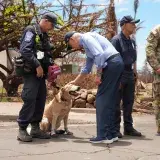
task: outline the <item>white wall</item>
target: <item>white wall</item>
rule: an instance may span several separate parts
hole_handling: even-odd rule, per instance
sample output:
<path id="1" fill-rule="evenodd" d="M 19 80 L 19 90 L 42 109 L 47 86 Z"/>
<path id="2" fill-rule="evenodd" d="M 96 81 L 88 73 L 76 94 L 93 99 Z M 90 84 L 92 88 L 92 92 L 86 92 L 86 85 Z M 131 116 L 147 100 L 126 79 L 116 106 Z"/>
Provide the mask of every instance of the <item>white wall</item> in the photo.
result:
<path id="1" fill-rule="evenodd" d="M 9 52 L 9 54 L 12 60 L 12 57 L 15 57 L 19 55 L 20 54 L 16 51 L 12 49 L 10 49 Z M 7 68 L 11 69 L 12 68 L 10 63 L 8 59 L 7 64 Z"/>
<path id="2" fill-rule="evenodd" d="M 0 64 L 4 64 L 2 65 L 7 66 L 7 58 L 6 51 L 2 51 L 1 53 L 0 51 Z M 0 68 L 0 72 L 1 70 L 6 76 L 7 74 L 4 70 Z M 3 83 L 2 82 L 0 79 L 0 87 L 1 87 Z"/>
<path id="3" fill-rule="evenodd" d="M 0 51 L 0 64 L 1 64 L 10 69 L 11 69 L 11 65 L 10 64 L 8 60 L 7 62 L 7 56 L 6 51 L 2 51 L 1 53 Z M 9 50 L 9 55 L 10 53 L 11 58 L 16 56 L 19 54 L 14 50 Z M 7 74 L 4 70 L 0 68 L 0 72 L 1 70 L 6 76 Z M 0 81 L 0 86 L 1 88 L 3 84 L 1 80 Z"/>

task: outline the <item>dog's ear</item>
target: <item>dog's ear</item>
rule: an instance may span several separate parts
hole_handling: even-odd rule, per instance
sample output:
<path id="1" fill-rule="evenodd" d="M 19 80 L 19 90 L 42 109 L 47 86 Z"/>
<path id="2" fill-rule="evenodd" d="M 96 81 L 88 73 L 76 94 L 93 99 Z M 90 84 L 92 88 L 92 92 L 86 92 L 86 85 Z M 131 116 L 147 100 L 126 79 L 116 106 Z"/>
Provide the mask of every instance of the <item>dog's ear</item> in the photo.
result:
<path id="1" fill-rule="evenodd" d="M 64 89 L 63 87 L 62 87 L 56 97 L 57 100 L 60 104 L 62 101 L 62 97 Z"/>
<path id="2" fill-rule="evenodd" d="M 60 103 L 62 102 L 62 94 L 60 90 L 59 92 L 56 96 L 56 100 Z"/>

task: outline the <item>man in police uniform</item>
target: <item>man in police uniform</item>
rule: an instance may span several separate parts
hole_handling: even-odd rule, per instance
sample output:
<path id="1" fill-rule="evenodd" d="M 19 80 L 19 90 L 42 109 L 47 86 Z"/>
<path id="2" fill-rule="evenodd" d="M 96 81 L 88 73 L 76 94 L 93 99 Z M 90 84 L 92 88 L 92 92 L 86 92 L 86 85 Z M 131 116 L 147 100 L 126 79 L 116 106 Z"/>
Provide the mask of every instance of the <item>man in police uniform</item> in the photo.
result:
<path id="1" fill-rule="evenodd" d="M 135 20 L 130 16 L 125 16 L 121 19 L 120 24 L 122 30 L 121 33 L 113 37 L 111 41 L 114 46 L 116 49 L 121 55 L 125 66 L 124 69 L 121 79 L 121 81 L 119 89 L 119 93 L 117 97 L 117 108 L 115 120 L 117 133 L 119 138 L 122 138 L 122 135 L 120 131 L 121 113 L 120 109 L 120 105 L 121 99 L 123 102 L 123 110 L 124 130 L 124 135 L 139 136 L 141 136 L 141 133 L 135 130 L 133 127 L 132 111 L 133 107 L 134 99 L 135 83 L 134 74 L 136 74 L 136 64 L 135 64 L 137 56 L 136 49 L 136 45 L 135 40 L 131 38 L 131 34 L 135 33 L 136 27 L 135 23 L 136 24 L 141 20 Z"/>
<path id="2" fill-rule="evenodd" d="M 50 53 L 51 49 L 51 46 L 49 42 L 47 32 L 54 28 L 58 28 L 57 23 L 57 17 L 52 13 L 47 13 L 42 16 L 42 17 L 39 23 L 39 24 L 31 26 L 26 27 L 22 36 L 20 47 L 20 52 L 25 62 L 29 67 L 30 71 L 29 73 L 23 75 L 24 81 L 24 85 L 22 93 L 22 99 L 24 103 L 21 110 L 20 110 L 18 119 L 17 119 L 19 126 L 19 133 L 17 139 L 26 142 L 31 142 L 33 137 L 34 138 L 46 139 L 50 138 L 50 135 L 41 131 L 39 126 L 39 122 L 41 121 L 44 110 L 45 103 L 46 99 L 46 87 L 45 80 L 50 62 L 51 57 Z M 29 124 L 31 124 L 31 130 L 30 135 L 28 134 L 26 129 Z"/>
<path id="3" fill-rule="evenodd" d="M 157 135 L 160 136 L 160 42 L 160 25 L 158 25 L 151 31 L 147 39 L 146 52 L 147 60 L 152 68 L 153 68 L 154 74 L 153 88 L 154 104 L 156 120 L 157 128 Z"/>

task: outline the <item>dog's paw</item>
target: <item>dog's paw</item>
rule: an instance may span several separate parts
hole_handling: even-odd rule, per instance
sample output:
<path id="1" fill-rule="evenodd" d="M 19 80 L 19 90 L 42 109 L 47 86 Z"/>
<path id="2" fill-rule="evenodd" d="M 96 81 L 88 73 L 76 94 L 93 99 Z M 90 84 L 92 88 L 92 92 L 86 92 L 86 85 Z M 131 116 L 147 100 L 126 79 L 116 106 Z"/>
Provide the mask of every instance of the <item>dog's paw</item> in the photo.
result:
<path id="1" fill-rule="evenodd" d="M 50 134 L 51 138 L 57 138 L 58 136 L 55 131 L 51 131 Z"/>
<path id="2" fill-rule="evenodd" d="M 59 136 L 57 134 L 53 134 L 49 136 L 51 136 L 51 138 L 57 138 Z"/>

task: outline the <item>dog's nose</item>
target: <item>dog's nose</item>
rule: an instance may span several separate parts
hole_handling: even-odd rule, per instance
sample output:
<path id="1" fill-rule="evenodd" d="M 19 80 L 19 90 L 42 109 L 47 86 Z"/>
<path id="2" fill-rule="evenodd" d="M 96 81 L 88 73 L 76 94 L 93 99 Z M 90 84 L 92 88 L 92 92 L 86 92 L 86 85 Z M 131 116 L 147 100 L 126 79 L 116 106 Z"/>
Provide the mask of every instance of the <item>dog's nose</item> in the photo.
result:
<path id="1" fill-rule="evenodd" d="M 77 86 L 77 90 L 79 91 L 80 90 L 80 86 Z"/>

